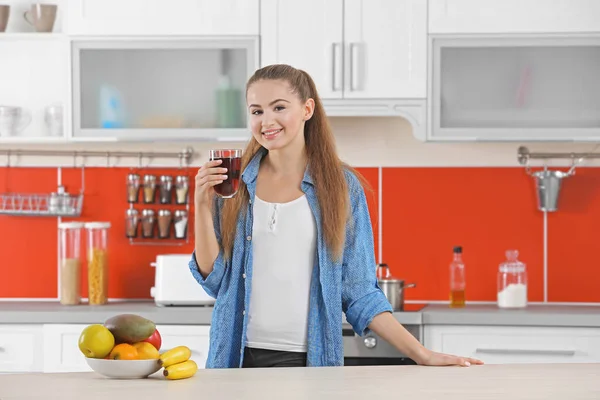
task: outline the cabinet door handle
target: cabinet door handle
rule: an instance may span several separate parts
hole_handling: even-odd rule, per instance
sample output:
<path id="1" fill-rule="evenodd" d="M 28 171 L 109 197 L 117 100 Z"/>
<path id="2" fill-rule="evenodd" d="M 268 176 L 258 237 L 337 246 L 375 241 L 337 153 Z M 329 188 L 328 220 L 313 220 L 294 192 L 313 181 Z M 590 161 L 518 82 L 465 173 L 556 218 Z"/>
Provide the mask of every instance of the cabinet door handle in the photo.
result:
<path id="1" fill-rule="evenodd" d="M 483 348 L 477 348 L 475 353 L 500 354 L 509 354 L 532 355 L 552 355 L 575 356 L 575 350 L 547 349 L 505 349 Z"/>
<path id="2" fill-rule="evenodd" d="M 341 43 L 332 43 L 332 89 L 335 93 L 335 91 L 341 90 L 341 83 L 342 77 L 338 75 L 338 70 L 342 63 L 339 63 L 339 59 L 338 52 L 341 48 Z"/>
<path id="3" fill-rule="evenodd" d="M 361 80 L 362 72 L 360 67 L 361 59 L 360 60 L 361 55 L 358 51 L 359 47 L 361 47 L 360 43 L 352 42 L 349 46 L 350 72 L 350 91 L 362 90 L 362 84 Z"/>
<path id="4" fill-rule="evenodd" d="M 0 347 L 0 353 L 6 352 L 5 351 L 5 350 L 1 345 Z"/>

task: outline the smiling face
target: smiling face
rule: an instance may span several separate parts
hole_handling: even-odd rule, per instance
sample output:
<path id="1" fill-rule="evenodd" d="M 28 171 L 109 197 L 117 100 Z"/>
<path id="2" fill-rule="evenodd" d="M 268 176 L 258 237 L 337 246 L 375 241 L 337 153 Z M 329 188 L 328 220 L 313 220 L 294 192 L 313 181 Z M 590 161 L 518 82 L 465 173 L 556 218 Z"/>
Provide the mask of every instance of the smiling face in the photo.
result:
<path id="1" fill-rule="evenodd" d="M 253 136 L 262 146 L 269 150 L 279 150 L 289 146 L 304 146 L 304 129 L 305 121 L 311 118 L 314 108 L 314 102 L 311 98 L 304 102 L 292 91 L 289 84 L 282 80 L 260 80 L 251 84 L 247 91 L 247 102 L 250 114 L 251 128 Z"/>

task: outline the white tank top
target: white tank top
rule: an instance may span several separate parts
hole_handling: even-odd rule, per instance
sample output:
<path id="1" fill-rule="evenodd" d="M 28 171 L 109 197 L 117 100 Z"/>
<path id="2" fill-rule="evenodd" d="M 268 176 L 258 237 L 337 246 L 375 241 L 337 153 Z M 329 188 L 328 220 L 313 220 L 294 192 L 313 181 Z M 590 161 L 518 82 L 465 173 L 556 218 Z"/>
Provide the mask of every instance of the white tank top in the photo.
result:
<path id="1" fill-rule="evenodd" d="M 247 347 L 298 352 L 306 352 L 310 284 L 315 259 L 317 228 L 307 198 L 303 196 L 288 203 L 269 203 L 255 197 L 253 212 L 253 229 L 252 238 L 253 248 L 252 285 L 247 332 Z"/>

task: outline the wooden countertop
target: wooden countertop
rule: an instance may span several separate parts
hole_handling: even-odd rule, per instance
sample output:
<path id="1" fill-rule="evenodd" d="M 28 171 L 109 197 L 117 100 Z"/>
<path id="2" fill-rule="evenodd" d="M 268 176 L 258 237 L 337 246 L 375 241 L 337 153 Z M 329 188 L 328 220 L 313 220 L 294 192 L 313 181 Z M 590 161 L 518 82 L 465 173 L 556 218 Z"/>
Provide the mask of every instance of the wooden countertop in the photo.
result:
<path id="1" fill-rule="evenodd" d="M 343 400 L 357 399 L 462 400 L 509 400 L 528 399 L 561 400 L 600 399 L 600 363 L 594 364 L 532 364 L 472 366 L 468 368 L 454 367 L 393 366 L 268 369 L 239 369 L 201 370 L 192 378 L 175 381 L 167 381 L 158 373 L 144 380 L 118 380 L 108 379 L 92 372 L 88 373 L 24 374 L 0 375 L 0 400 L 74 399 L 101 400 L 139 399 L 150 400 L 179 399 L 258 400 L 275 399 L 279 400 L 312 399 Z"/>

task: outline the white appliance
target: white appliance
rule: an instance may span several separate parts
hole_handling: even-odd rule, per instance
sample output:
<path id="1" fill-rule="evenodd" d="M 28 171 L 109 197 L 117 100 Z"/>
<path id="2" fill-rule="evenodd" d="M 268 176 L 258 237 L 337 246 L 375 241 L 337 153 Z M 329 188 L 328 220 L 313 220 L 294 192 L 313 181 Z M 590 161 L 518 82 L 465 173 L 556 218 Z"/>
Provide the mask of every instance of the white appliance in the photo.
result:
<path id="1" fill-rule="evenodd" d="M 155 286 L 151 288 L 150 293 L 158 306 L 201 306 L 214 305 L 215 299 L 209 296 L 195 279 L 189 269 L 188 265 L 191 259 L 191 253 L 186 254 L 174 254 L 158 255 L 155 262 L 151 263 L 151 266 L 155 267 Z"/>

